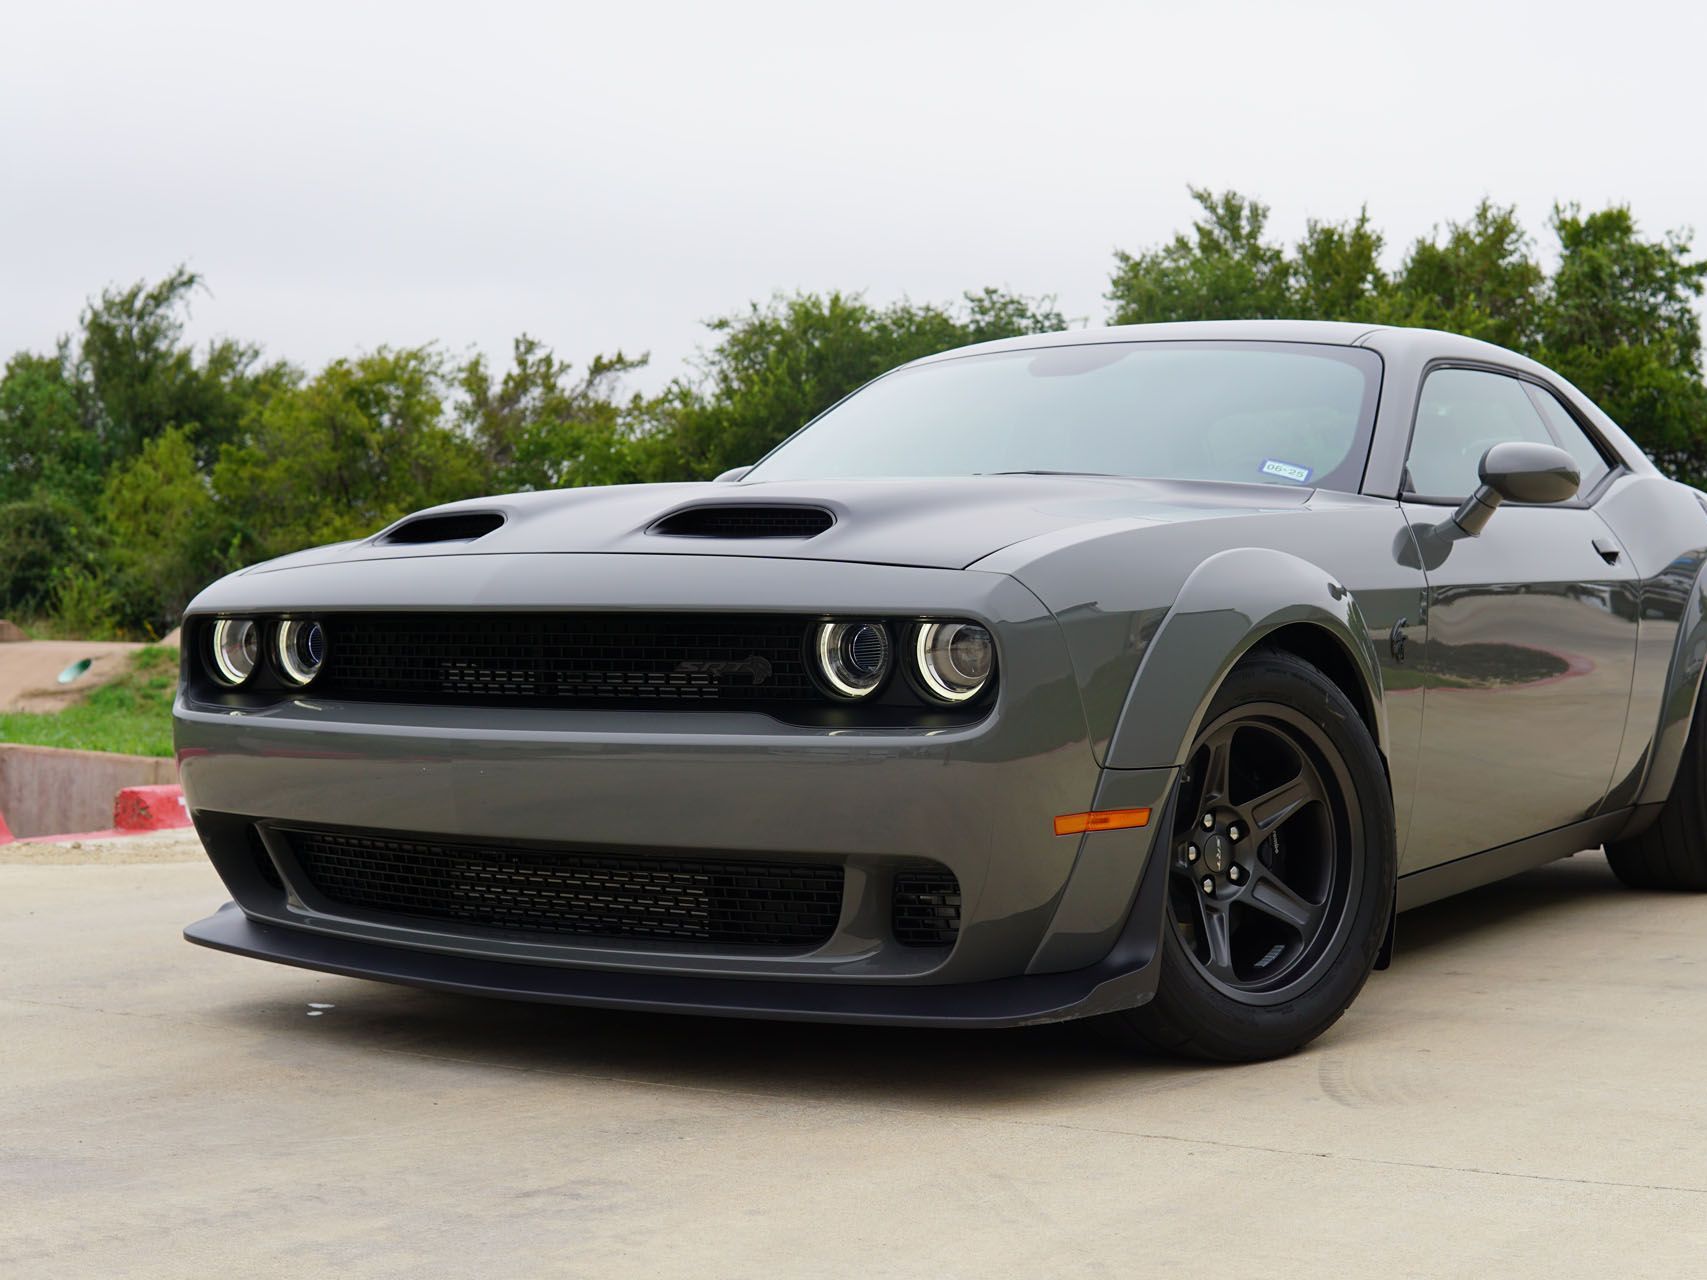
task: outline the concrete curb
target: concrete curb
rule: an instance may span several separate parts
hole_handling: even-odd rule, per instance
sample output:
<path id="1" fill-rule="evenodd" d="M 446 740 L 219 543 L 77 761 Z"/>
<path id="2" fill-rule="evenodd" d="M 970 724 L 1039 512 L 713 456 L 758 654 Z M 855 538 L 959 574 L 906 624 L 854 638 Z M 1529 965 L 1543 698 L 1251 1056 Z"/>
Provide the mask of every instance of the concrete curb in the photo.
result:
<path id="1" fill-rule="evenodd" d="M 157 784 L 122 788 L 116 794 L 114 808 L 114 824 L 116 829 L 134 831 L 155 831 L 191 826 L 181 785 L 176 784 Z"/>
<path id="2" fill-rule="evenodd" d="M 177 784 L 158 784 L 121 788 L 115 795 L 112 828 L 100 831 L 73 833 L 54 833 L 28 837 L 15 837 L 7 826 L 4 815 L 0 813 L 0 843 L 54 843 L 72 841 L 105 840 L 192 827 L 181 786 Z"/>

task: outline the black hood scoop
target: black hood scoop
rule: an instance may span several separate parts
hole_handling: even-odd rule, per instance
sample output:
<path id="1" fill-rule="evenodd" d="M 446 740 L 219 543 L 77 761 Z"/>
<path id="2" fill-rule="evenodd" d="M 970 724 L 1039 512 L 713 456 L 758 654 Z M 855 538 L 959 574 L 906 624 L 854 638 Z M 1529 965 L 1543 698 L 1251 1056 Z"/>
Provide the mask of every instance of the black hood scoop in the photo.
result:
<path id="1" fill-rule="evenodd" d="M 693 506 L 676 511 L 660 519 L 649 528 L 648 533 L 664 536 L 725 539 L 810 538 L 828 530 L 835 522 L 831 512 L 821 507 L 753 503 L 736 505 L 725 504 Z"/>
<path id="2" fill-rule="evenodd" d="M 495 512 L 450 512 L 445 514 L 427 515 L 408 519 L 383 533 L 376 541 L 382 545 L 412 545 L 451 542 L 470 542 L 488 534 L 505 524 L 505 516 Z"/>

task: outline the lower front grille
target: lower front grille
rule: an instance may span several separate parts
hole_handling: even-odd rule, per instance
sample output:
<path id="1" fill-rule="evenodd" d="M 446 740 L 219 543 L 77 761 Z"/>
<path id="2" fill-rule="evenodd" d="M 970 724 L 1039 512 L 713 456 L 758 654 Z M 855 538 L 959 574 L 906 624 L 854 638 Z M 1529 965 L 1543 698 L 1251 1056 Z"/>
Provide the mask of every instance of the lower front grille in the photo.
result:
<path id="1" fill-rule="evenodd" d="M 651 939 L 748 946 L 806 948 L 828 941 L 842 912 L 843 874 L 841 867 L 711 859 L 653 858 L 438 841 L 365 834 L 290 831 L 283 834 L 312 888 L 333 904 L 494 929 L 577 937 Z"/>
<path id="2" fill-rule="evenodd" d="M 904 945 L 927 946 L 952 946 L 957 939 L 961 913 L 961 894 L 957 876 L 946 870 L 914 870 L 897 873 L 893 885 L 892 928 L 896 940 Z"/>

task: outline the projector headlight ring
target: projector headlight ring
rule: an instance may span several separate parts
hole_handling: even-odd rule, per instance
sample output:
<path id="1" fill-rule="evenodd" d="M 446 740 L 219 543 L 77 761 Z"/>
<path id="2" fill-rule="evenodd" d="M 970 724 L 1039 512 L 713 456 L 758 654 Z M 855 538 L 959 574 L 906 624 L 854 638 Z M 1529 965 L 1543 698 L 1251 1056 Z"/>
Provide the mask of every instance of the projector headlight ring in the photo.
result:
<path id="1" fill-rule="evenodd" d="M 973 622 L 951 621 L 920 624 L 915 633 L 914 658 L 915 671 L 927 695 L 940 702 L 952 704 L 964 703 L 975 697 L 986 687 L 995 670 L 995 648 L 993 638 L 987 628 Z"/>
<path id="2" fill-rule="evenodd" d="M 821 622 L 815 630 L 811 646 L 818 675 L 830 692 L 843 700 L 858 700 L 875 692 L 883 683 L 890 669 L 892 654 L 888 630 L 881 622 L 867 621 Z"/>
<path id="3" fill-rule="evenodd" d="M 259 663 L 261 648 L 260 629 L 254 621 L 247 619 L 218 619 L 213 626 L 209 644 L 212 673 L 219 682 L 230 687 L 240 686 L 251 677 Z"/>
<path id="4" fill-rule="evenodd" d="M 290 683 L 301 686 L 311 683 L 320 672 L 326 653 L 326 640 L 324 630 L 320 622 L 313 620 L 294 620 L 280 623 L 276 632 L 276 654 L 280 671 Z"/>

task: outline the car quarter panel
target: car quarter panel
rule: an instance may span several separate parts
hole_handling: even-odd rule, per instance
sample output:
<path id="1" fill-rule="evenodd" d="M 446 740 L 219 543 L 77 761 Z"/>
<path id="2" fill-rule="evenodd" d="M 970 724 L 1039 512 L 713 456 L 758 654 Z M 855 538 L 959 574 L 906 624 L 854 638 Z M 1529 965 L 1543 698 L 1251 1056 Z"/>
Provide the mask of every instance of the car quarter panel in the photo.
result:
<path id="1" fill-rule="evenodd" d="M 1597 512 L 1615 534 L 1638 580 L 1640 600 L 1635 665 L 1626 724 L 1606 808 L 1658 804 L 1669 795 L 1700 692 L 1703 665 L 1707 658 L 1707 613 L 1704 609 L 1704 576 L 1707 572 L 1707 513 L 1695 491 L 1656 475 L 1621 476 L 1595 506 Z"/>

